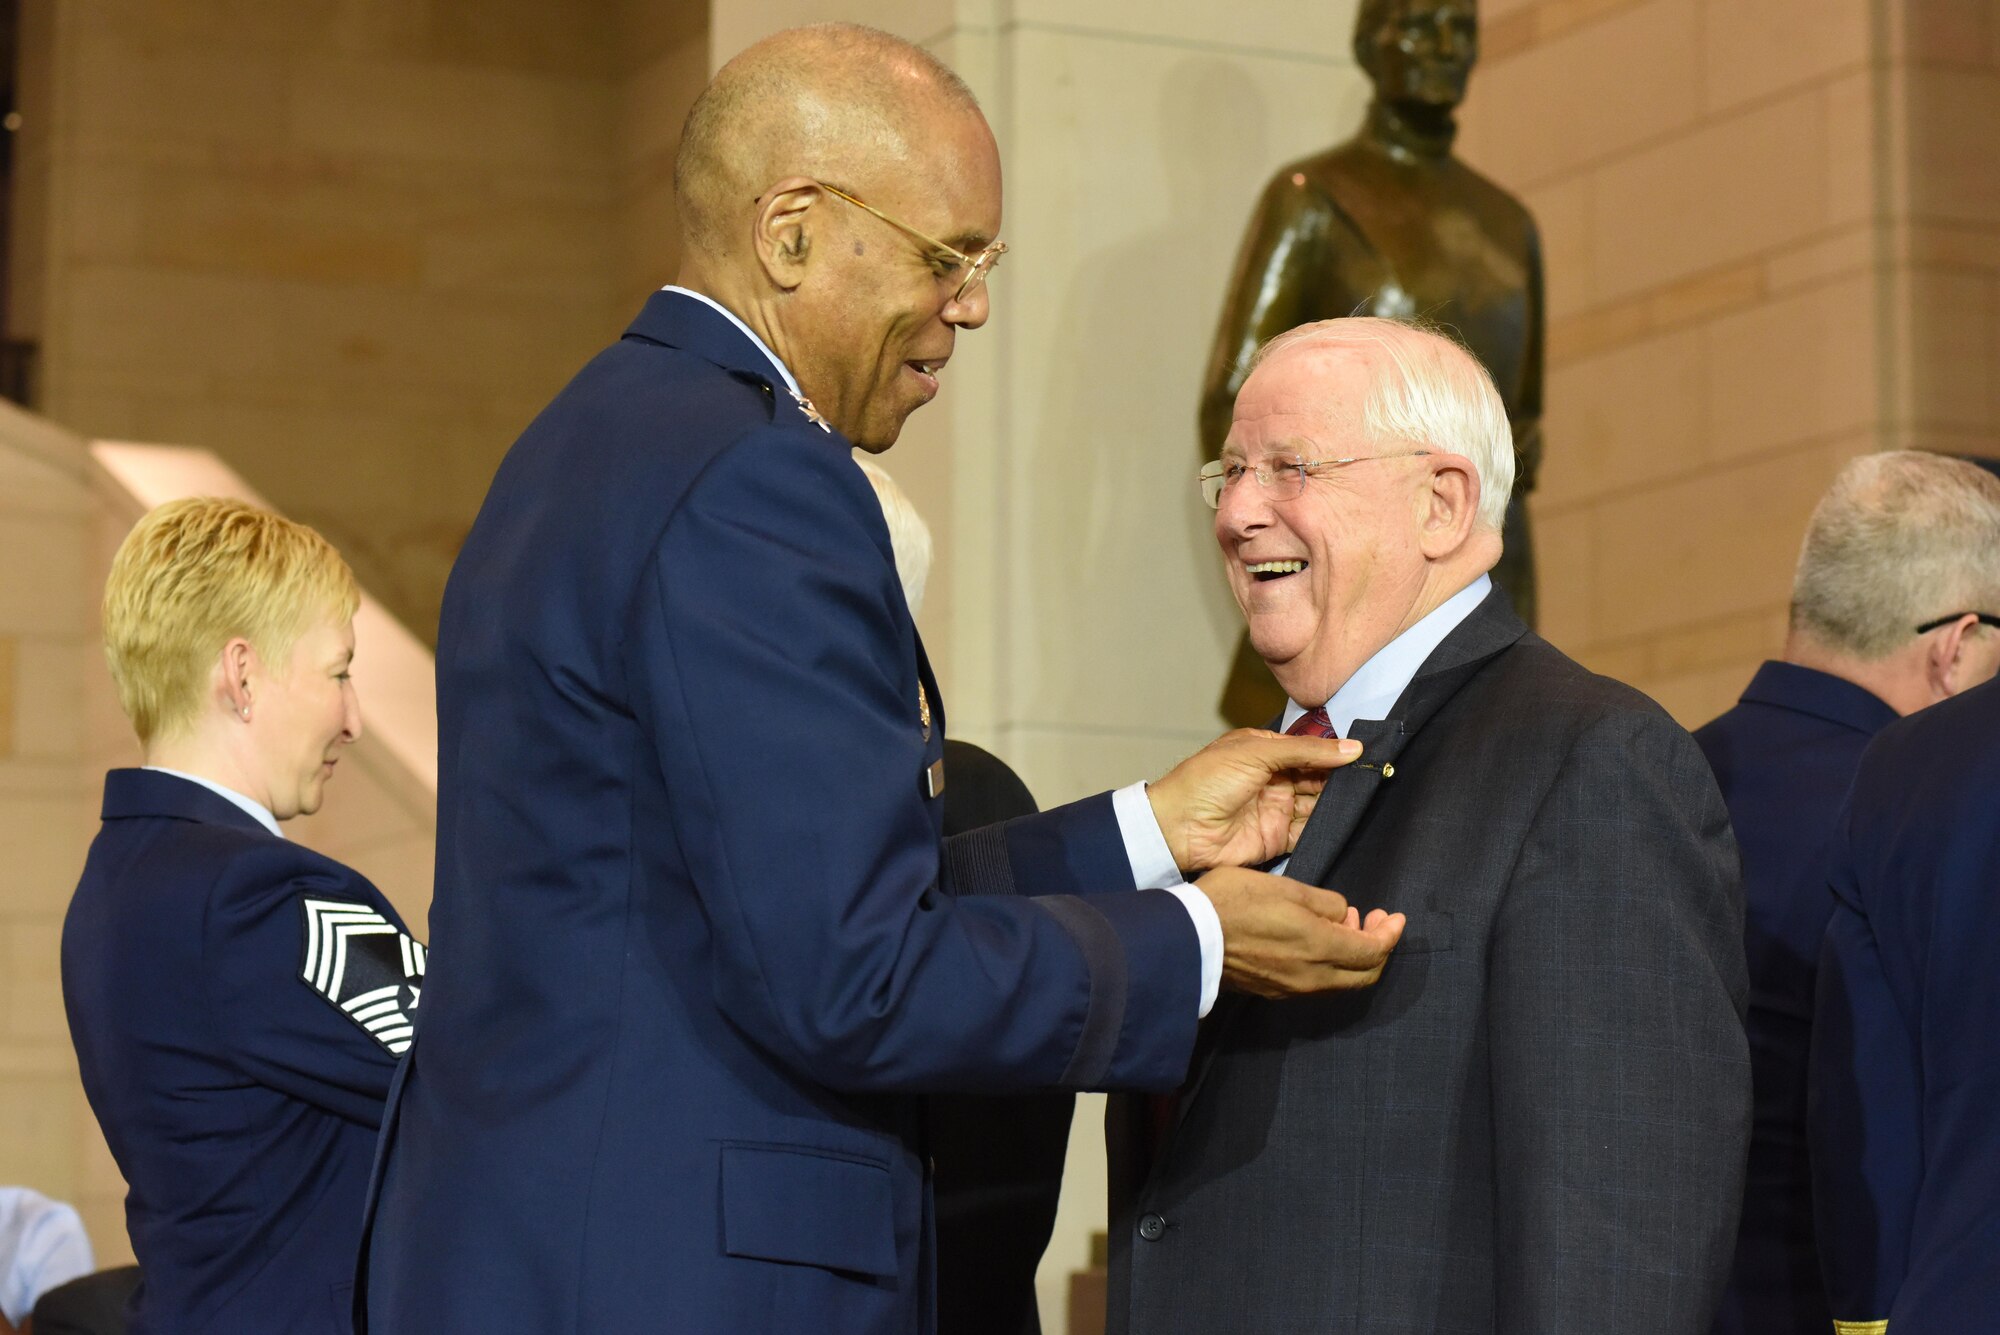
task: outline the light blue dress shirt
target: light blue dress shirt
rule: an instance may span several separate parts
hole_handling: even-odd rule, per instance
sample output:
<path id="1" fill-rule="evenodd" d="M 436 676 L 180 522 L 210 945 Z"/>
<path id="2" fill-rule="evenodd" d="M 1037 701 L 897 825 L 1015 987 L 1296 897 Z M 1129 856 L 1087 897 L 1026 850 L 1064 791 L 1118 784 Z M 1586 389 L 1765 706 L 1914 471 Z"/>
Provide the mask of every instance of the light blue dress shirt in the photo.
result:
<path id="1" fill-rule="evenodd" d="M 1324 703 L 1331 725 L 1344 738 L 1357 718 L 1384 720 L 1420 668 L 1448 635 L 1458 627 L 1485 598 L 1492 587 L 1490 578 L 1483 574 L 1375 653 Z M 1310 708 L 1288 699 L 1280 727 L 1287 730 Z"/>
<path id="2" fill-rule="evenodd" d="M 200 776 L 159 766 L 142 766 L 147 770 L 171 775 L 198 785 L 218 795 L 253 817 L 272 834 L 280 838 L 284 837 L 272 812 L 261 804 L 242 794 Z"/>
<path id="3" fill-rule="evenodd" d="M 1384 719 L 1405 691 L 1420 668 L 1448 635 L 1458 627 L 1485 598 L 1492 588 L 1490 577 L 1484 573 L 1374 654 L 1324 703 L 1330 722 L 1340 736 L 1346 737 L 1356 719 Z M 1296 701 L 1288 700 L 1280 726 L 1287 730 L 1309 709 Z M 1284 874 L 1290 859 L 1285 857 L 1266 869 L 1275 874 Z"/>

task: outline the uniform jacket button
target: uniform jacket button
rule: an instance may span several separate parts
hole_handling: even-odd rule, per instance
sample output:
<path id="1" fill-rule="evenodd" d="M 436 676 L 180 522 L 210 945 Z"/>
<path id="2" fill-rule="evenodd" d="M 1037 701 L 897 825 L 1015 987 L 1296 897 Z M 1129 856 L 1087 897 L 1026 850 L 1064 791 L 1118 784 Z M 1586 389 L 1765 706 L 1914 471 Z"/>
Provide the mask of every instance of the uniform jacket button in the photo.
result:
<path id="1" fill-rule="evenodd" d="M 1163 1217 L 1157 1214 L 1147 1214 L 1139 1222 L 1138 1229 L 1140 1236 L 1147 1241 L 1155 1241 L 1160 1239 L 1166 1230 L 1167 1224 Z"/>

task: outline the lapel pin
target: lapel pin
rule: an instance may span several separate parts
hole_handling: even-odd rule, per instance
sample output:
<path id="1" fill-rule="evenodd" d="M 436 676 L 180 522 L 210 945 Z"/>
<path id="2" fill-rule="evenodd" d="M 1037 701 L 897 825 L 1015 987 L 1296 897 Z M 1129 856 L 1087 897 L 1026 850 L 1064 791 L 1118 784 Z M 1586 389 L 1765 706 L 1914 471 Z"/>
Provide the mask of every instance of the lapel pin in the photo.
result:
<path id="1" fill-rule="evenodd" d="M 923 742 L 927 743 L 931 739 L 932 731 L 932 715 L 926 692 L 924 687 L 920 682 L 919 687 L 918 699 Z"/>
<path id="2" fill-rule="evenodd" d="M 1349 767 L 1379 772 L 1384 779 L 1393 778 L 1396 771 L 1393 762 L 1385 762 L 1379 765 L 1365 762 L 1352 762 Z"/>

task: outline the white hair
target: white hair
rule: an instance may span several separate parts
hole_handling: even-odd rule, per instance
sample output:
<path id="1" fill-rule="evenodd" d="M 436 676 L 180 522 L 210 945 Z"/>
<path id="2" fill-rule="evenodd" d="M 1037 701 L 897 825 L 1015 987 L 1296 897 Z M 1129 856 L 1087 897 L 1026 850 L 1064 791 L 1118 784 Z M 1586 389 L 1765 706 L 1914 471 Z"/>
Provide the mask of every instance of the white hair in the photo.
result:
<path id="1" fill-rule="evenodd" d="M 1917 625 L 1938 617 L 1970 611 L 2000 614 L 2000 479 L 1974 464 L 1921 451 L 1893 451 L 1859 456 L 1839 472 L 1811 515 L 1797 566 L 1790 615 L 1791 626 L 1832 648 L 1865 660 L 1881 659 L 1909 641 Z"/>
<path id="2" fill-rule="evenodd" d="M 1371 317 L 1349 317 L 1304 324 L 1272 338 L 1256 352 L 1251 370 L 1279 352 L 1296 347 L 1370 347 L 1384 353 L 1387 364 L 1373 380 L 1363 411 L 1363 427 L 1379 445 L 1405 443 L 1429 450 L 1462 455 L 1471 461 L 1481 487 L 1476 522 L 1497 533 L 1502 530 L 1516 472 L 1513 434 L 1503 402 L 1488 372 L 1472 353 L 1446 333 L 1405 320 Z"/>
<path id="3" fill-rule="evenodd" d="M 928 526 L 906 494 L 888 473 L 871 459 L 864 457 L 857 450 L 854 460 L 873 486 L 890 535 L 895 563 L 909 609 L 913 618 L 920 610 L 933 558 L 932 537 Z"/>

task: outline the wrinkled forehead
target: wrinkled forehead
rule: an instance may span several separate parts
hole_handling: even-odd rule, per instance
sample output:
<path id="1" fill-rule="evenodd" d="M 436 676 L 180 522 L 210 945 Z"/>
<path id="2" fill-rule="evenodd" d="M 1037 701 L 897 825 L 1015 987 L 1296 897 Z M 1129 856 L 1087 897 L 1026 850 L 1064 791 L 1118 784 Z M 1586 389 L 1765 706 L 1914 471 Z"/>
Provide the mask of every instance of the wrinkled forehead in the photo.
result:
<path id="1" fill-rule="evenodd" d="M 1224 452 L 1250 460 L 1272 454 L 1298 454 L 1305 457 L 1338 457 L 1355 453 L 1365 441 L 1364 410 L 1373 377 L 1372 358 L 1366 350 L 1345 345 L 1304 345 L 1283 349 L 1258 366 L 1238 394 Z"/>

